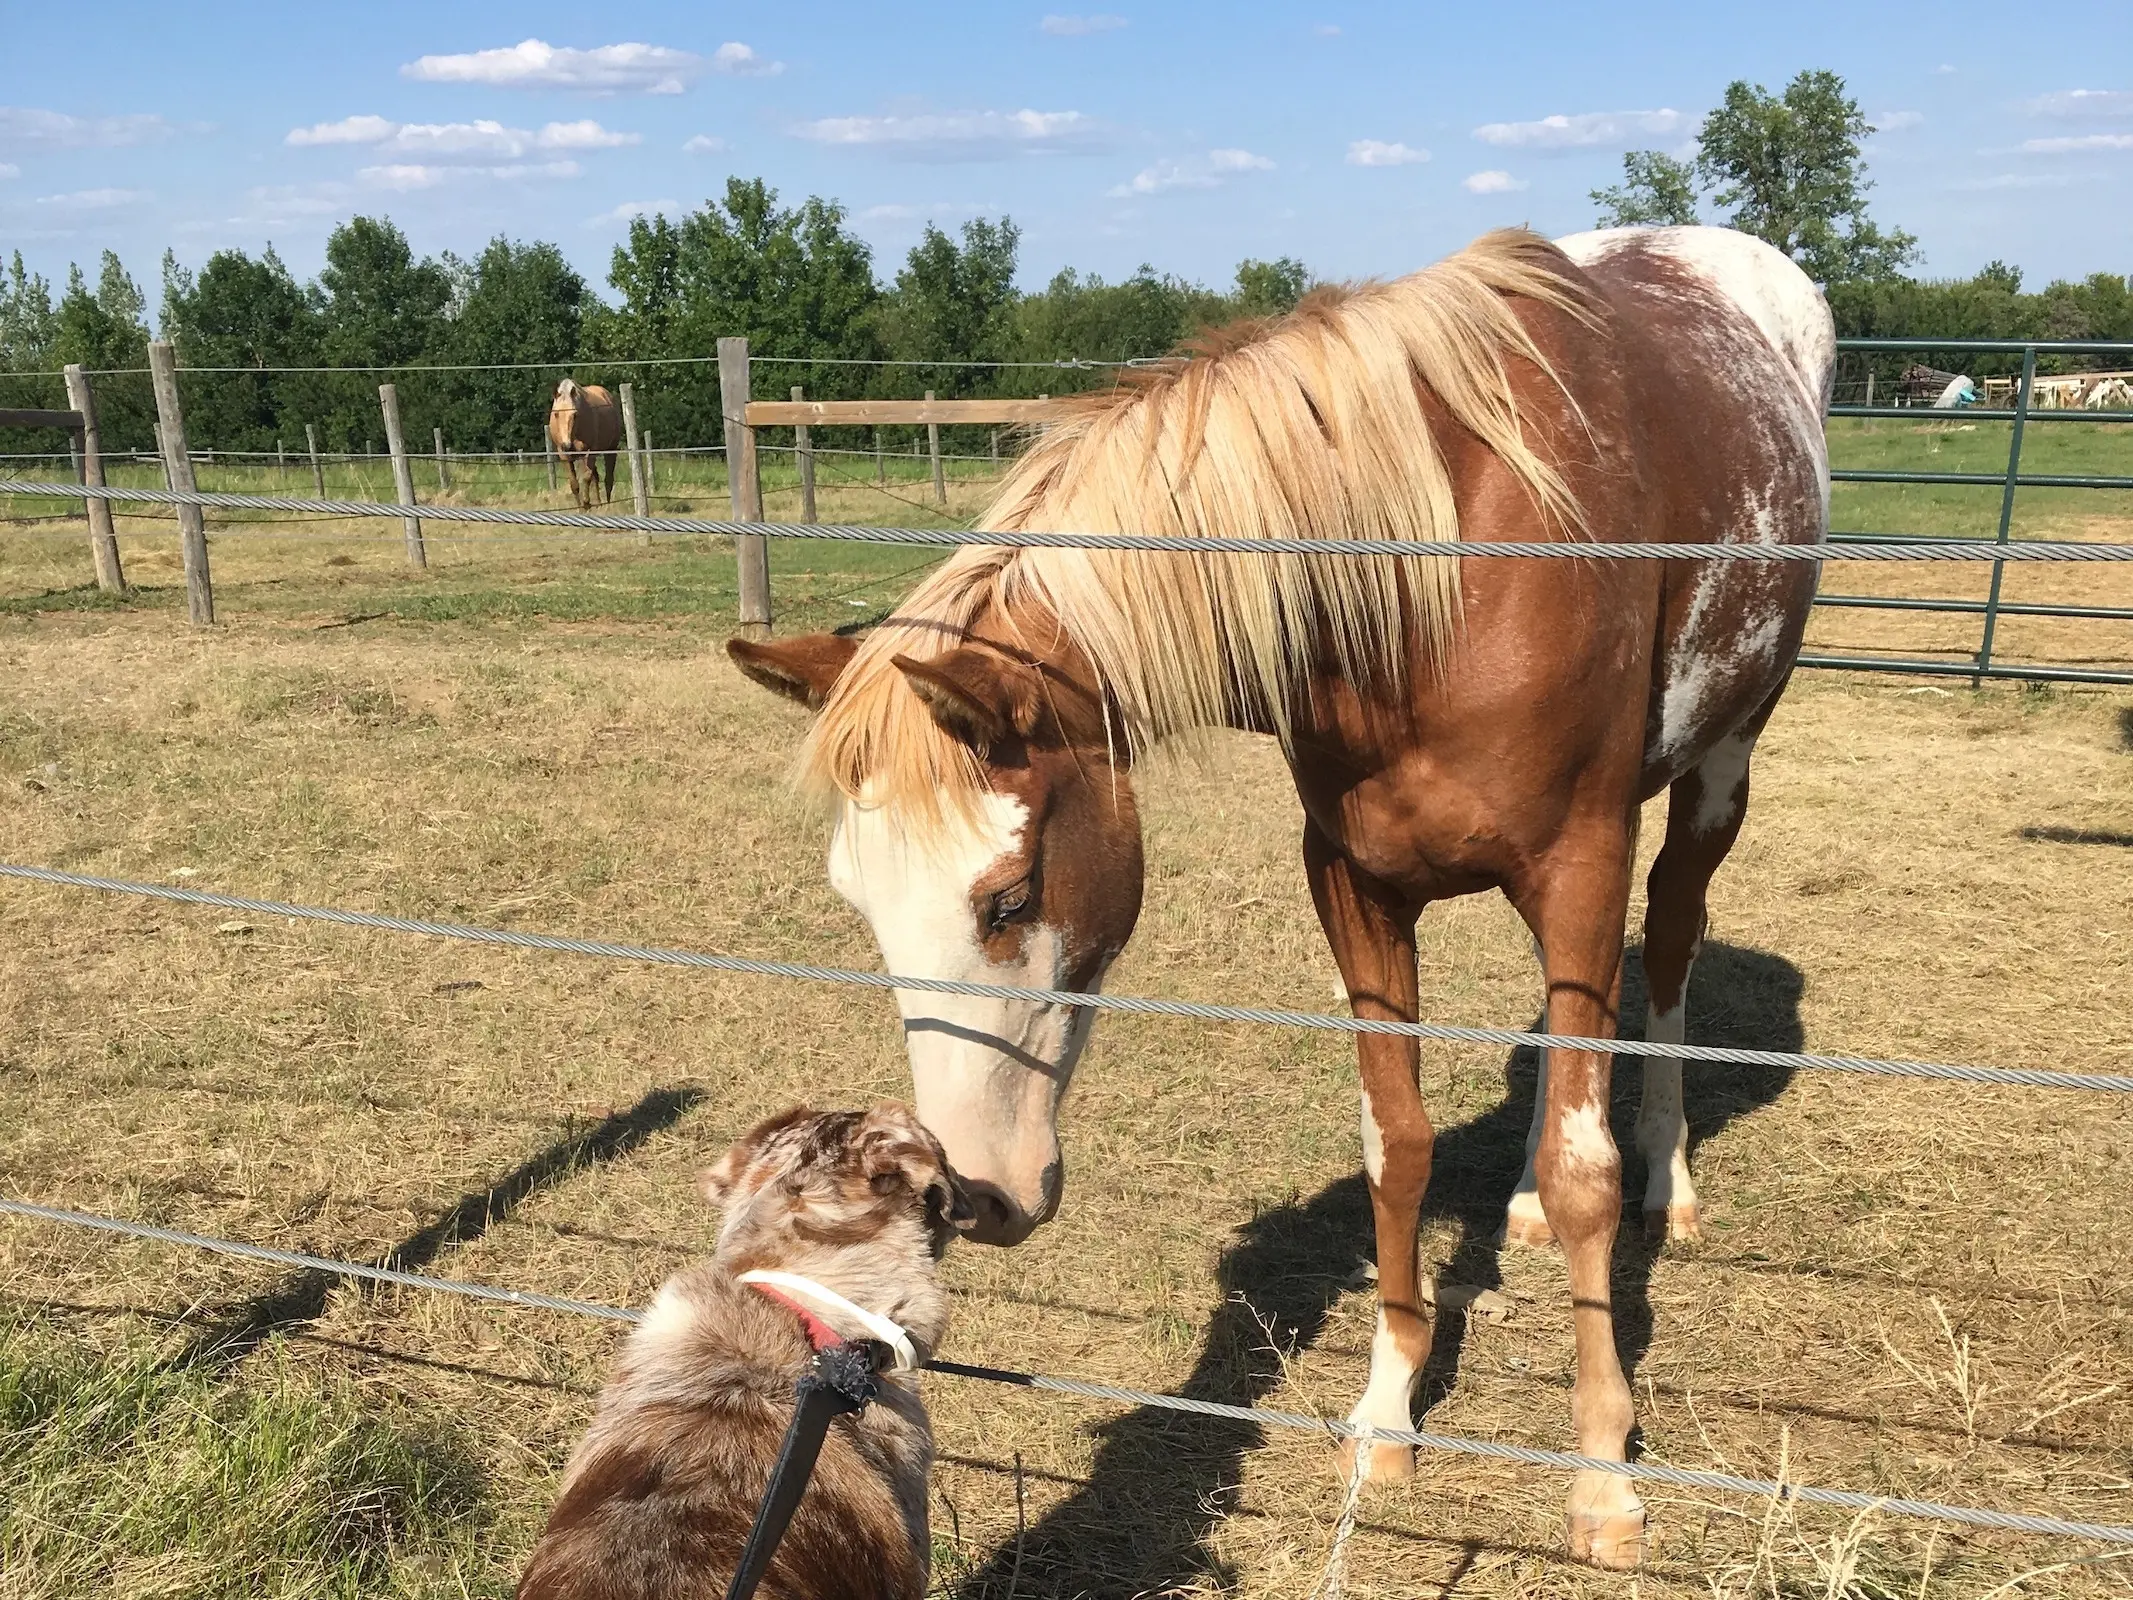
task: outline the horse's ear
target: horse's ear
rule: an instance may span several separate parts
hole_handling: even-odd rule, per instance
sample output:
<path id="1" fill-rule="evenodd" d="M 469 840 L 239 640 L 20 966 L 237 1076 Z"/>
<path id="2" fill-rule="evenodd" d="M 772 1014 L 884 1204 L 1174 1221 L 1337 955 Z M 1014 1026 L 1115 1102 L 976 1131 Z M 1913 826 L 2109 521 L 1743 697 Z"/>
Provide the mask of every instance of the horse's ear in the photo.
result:
<path id="1" fill-rule="evenodd" d="M 735 638 L 728 641 L 728 655 L 745 675 L 757 683 L 819 712 L 842 672 L 857 651 L 857 642 L 849 636 L 821 633 L 783 641 L 761 643 Z"/>
<path id="2" fill-rule="evenodd" d="M 1015 736 L 1027 737 L 1037 725 L 1041 685 L 1034 669 L 980 646 L 965 645 L 925 662 L 898 654 L 893 662 L 945 732 L 982 752 Z"/>

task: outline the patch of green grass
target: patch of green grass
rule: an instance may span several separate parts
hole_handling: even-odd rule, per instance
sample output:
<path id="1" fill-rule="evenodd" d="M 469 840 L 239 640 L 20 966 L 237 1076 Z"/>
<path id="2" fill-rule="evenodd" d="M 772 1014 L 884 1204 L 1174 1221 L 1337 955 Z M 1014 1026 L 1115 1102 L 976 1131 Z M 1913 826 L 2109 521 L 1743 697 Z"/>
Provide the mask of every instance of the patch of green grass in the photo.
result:
<path id="1" fill-rule="evenodd" d="M 173 1368 L 145 1350 L 98 1357 L 35 1322 L 0 1321 L 0 1593 L 21 1600 L 83 1596 L 298 1597 L 503 1593 L 507 1587 L 482 1550 L 488 1528 L 479 1477 L 449 1440 L 364 1413 L 349 1396 L 308 1394 L 279 1374 L 238 1384 L 219 1383 L 204 1370 Z"/>
<path id="2" fill-rule="evenodd" d="M 1833 466 L 1842 469 L 2003 475 L 2009 458 L 2010 423 L 1968 422 L 1946 415 L 1928 422 L 1836 418 L 1827 425 Z M 1832 526 L 1842 531 L 1992 537 L 1997 531 L 2002 492 L 1998 485 L 1838 484 L 1832 487 Z M 2025 475 L 2133 477 L 2133 425 L 2052 421 L 2032 423 L 2025 431 L 2021 470 Z M 2026 488 L 2017 492 L 2013 525 L 2014 536 L 2047 537 L 2068 518 L 2133 517 L 2133 491 Z"/>

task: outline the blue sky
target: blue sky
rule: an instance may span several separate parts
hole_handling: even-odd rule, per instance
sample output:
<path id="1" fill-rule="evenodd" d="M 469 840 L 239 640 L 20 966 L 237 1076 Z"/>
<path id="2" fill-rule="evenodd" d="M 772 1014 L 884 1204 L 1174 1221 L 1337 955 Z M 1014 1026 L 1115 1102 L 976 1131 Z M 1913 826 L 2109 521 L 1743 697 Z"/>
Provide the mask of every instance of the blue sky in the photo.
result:
<path id="1" fill-rule="evenodd" d="M 1024 227 L 1024 279 L 1034 286 L 1065 265 L 1117 276 L 1139 265 L 1225 282 L 1241 256 L 1296 255 L 1325 277 L 1396 274 L 1423 264 L 1489 226 L 1522 221 L 1554 234 L 1590 225 L 1589 189 L 1615 180 L 1626 148 L 1680 149 L 1734 77 L 1777 87 L 1804 66 L 1837 69 L 1882 129 L 1869 143 L 1875 216 L 1919 234 L 1929 274 L 1966 274 L 1995 256 L 2020 264 L 2029 279 L 2133 269 L 2133 17 L 2123 0 L 2060 0 L 2039 12 L 2000 4 L 1658 4 L 1264 5 L 1097 0 L 1104 10 L 966 4 L 715 7 L 646 0 L 621 8 L 478 3 L 171 7 L 10 7 L 8 103 L 0 107 L 0 243 L 58 282 L 67 264 L 115 248 L 149 290 L 165 244 L 195 266 L 216 248 L 276 246 L 300 275 L 314 272 L 333 223 L 359 212 L 390 214 L 424 252 L 470 252 L 495 233 L 552 239 L 598 284 L 633 209 L 693 207 L 734 173 L 765 176 L 788 200 L 816 192 L 845 202 L 887 276 L 924 224 L 1006 212 Z"/>

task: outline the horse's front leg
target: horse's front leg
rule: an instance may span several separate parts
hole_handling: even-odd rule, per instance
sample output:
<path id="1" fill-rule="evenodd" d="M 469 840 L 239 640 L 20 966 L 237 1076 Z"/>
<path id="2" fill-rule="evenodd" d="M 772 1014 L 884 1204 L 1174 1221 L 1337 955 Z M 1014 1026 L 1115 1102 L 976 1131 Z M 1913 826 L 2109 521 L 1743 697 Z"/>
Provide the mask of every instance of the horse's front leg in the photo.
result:
<path id="1" fill-rule="evenodd" d="M 1419 1210 L 1430 1172 L 1434 1133 L 1419 1093 L 1419 1041 L 1410 1036 L 1357 1035 L 1361 1080 L 1361 1144 L 1375 1224 L 1379 1303 L 1368 1384 L 1348 1421 L 1364 1428 L 1411 1428 L 1411 1396 L 1428 1354 L 1434 1308 L 1433 1287 L 1420 1271 L 1418 1253 Z M 1418 991 L 1414 929 L 1419 908 L 1358 871 L 1316 827 L 1307 823 L 1303 852 L 1317 910 L 1357 1018 L 1416 1021 Z M 1404 1445 L 1373 1444 L 1362 1462 L 1369 1479 L 1407 1478 L 1414 1471 L 1413 1448 Z M 1355 1440 L 1342 1446 L 1344 1473 L 1355 1468 Z"/>
<path id="2" fill-rule="evenodd" d="M 1622 1462 L 1634 1417 L 1631 1394 L 1617 1353 L 1611 1295 L 1611 1260 L 1621 1212 L 1621 1161 L 1608 1124 L 1612 1053 L 1550 1049 L 1547 1060 L 1545 1112 L 1534 1164 L 1540 1207 L 1566 1258 L 1573 1313 L 1577 1370 L 1572 1406 L 1577 1450 L 1588 1456 Z M 1543 948 L 1551 1032 L 1609 1039 L 1617 1030 L 1622 945 L 1634 835 L 1633 816 L 1590 826 L 1551 851 L 1514 897 Z M 1645 1511 L 1628 1478 L 1590 1469 L 1575 1475 L 1568 1510 L 1569 1543 L 1572 1554 L 1605 1567 L 1637 1566 L 1644 1548 Z"/>

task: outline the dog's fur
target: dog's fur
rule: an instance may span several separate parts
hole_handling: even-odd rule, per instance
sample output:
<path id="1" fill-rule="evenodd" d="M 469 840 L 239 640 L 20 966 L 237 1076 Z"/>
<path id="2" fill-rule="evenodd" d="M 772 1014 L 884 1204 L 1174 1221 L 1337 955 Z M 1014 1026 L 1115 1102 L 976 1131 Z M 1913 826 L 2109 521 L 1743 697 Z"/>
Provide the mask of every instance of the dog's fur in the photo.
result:
<path id="1" fill-rule="evenodd" d="M 714 1257 L 671 1278 L 625 1344 L 589 1431 L 568 1463 L 559 1500 L 520 1580 L 518 1600 L 718 1600 L 727 1588 L 792 1415 L 794 1387 L 812 1353 L 798 1316 L 734 1276 L 751 1268 L 794 1271 L 904 1326 L 923 1360 L 944 1334 L 948 1309 L 934 1269 L 971 1208 L 939 1144 L 906 1106 L 887 1102 L 865 1113 L 794 1110 L 758 1125 L 698 1179 L 704 1196 L 725 1210 Z M 834 1420 L 811 1481 L 758 1592 L 763 1600 L 919 1600 L 927 1583 L 929 1542 L 926 1490 L 933 1443 L 914 1377 L 890 1374 L 866 1412 Z M 842 1337 L 865 1338 L 864 1330 L 810 1305 Z"/>

